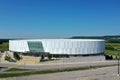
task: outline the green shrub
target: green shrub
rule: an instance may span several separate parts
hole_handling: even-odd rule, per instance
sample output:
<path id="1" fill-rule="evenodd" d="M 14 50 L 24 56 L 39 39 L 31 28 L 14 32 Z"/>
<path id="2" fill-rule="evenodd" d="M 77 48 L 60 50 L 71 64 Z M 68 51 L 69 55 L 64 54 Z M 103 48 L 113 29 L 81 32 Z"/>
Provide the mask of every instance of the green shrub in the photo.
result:
<path id="1" fill-rule="evenodd" d="M 14 52 L 14 57 L 16 60 L 20 60 L 21 59 L 20 55 L 16 52 Z"/>
<path id="2" fill-rule="evenodd" d="M 17 62 L 8 55 L 6 55 L 5 58 L 6 61 L 13 62 Z"/>
<path id="3" fill-rule="evenodd" d="M 55 59 L 59 58 L 59 55 L 55 54 L 53 57 L 57 58 Z"/>
<path id="4" fill-rule="evenodd" d="M 115 48 L 111 46 L 106 46 L 106 48 L 105 46 L 106 50 L 115 50 Z"/>
<path id="5" fill-rule="evenodd" d="M 6 61 L 9 61 L 11 59 L 10 56 L 6 55 L 5 58 Z"/>
<path id="6" fill-rule="evenodd" d="M 41 55 L 41 59 L 44 60 L 44 55 Z"/>
<path id="7" fill-rule="evenodd" d="M 51 60 L 52 56 L 51 54 L 48 54 L 48 59 Z"/>
<path id="8" fill-rule="evenodd" d="M 44 60 L 44 55 L 41 55 L 40 63 L 41 62 L 45 61 Z"/>

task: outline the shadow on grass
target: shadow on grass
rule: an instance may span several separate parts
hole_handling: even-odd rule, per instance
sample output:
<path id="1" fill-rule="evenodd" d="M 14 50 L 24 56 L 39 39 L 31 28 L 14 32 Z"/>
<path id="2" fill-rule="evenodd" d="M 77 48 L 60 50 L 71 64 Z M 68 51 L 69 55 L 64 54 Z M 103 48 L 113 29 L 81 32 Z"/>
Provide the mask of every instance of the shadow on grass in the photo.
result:
<path id="1" fill-rule="evenodd" d="M 6 71 L 6 72 L 10 72 L 17 71 L 26 71 L 31 69 L 25 69 L 15 68 L 11 68 L 7 70 Z"/>
<path id="2" fill-rule="evenodd" d="M 57 60 L 61 60 L 59 59 L 53 59 L 47 60 L 49 59 L 42 60 L 41 58 L 40 62 L 52 61 Z"/>

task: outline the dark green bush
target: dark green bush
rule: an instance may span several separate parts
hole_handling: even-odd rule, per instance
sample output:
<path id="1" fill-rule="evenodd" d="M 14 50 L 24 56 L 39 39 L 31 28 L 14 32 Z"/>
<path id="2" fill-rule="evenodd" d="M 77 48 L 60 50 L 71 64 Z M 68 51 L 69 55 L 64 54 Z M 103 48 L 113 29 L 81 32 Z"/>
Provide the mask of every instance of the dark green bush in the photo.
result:
<path id="1" fill-rule="evenodd" d="M 106 46 L 105 48 L 108 50 L 115 50 L 115 48 L 111 46 Z"/>
<path id="2" fill-rule="evenodd" d="M 20 60 L 21 59 L 20 55 L 16 52 L 14 52 L 14 57 L 16 60 Z"/>
<path id="3" fill-rule="evenodd" d="M 41 55 L 41 59 L 44 60 L 44 55 Z"/>
<path id="4" fill-rule="evenodd" d="M 13 62 L 17 62 L 8 55 L 6 55 L 5 58 L 6 61 Z"/>
<path id="5" fill-rule="evenodd" d="M 52 56 L 51 54 L 48 54 L 48 59 L 51 60 Z"/>
<path id="6" fill-rule="evenodd" d="M 56 54 L 52 56 L 56 58 L 56 59 L 59 58 L 59 55 Z"/>
<path id="7" fill-rule="evenodd" d="M 5 58 L 6 61 L 8 61 L 12 58 L 10 56 L 6 55 Z"/>
<path id="8" fill-rule="evenodd" d="M 45 61 L 44 60 L 44 55 L 41 55 L 40 63 L 41 62 Z"/>

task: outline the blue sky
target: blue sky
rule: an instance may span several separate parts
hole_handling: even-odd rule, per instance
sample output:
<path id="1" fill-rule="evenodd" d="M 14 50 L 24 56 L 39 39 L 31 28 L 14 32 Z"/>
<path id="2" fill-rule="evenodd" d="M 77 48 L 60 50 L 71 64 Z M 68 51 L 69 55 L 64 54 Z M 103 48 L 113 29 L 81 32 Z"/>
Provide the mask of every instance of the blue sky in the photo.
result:
<path id="1" fill-rule="evenodd" d="M 119 35 L 120 33 L 120 0 L 0 0 L 0 38 L 67 38 L 73 36 L 94 36 L 101 35 L 99 36 L 106 35 Z"/>

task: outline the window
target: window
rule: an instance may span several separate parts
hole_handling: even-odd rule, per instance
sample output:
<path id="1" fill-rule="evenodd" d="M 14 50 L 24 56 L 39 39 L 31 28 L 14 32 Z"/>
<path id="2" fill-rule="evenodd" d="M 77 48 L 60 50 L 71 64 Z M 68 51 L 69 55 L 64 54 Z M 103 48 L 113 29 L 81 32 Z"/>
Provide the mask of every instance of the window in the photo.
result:
<path id="1" fill-rule="evenodd" d="M 31 51 L 44 52 L 44 48 L 43 47 L 42 42 L 28 42 L 29 50 Z"/>

